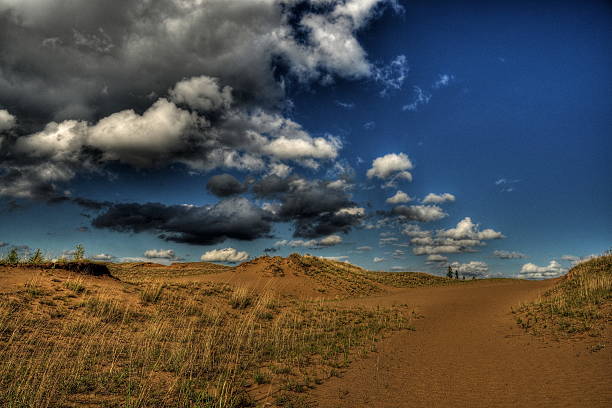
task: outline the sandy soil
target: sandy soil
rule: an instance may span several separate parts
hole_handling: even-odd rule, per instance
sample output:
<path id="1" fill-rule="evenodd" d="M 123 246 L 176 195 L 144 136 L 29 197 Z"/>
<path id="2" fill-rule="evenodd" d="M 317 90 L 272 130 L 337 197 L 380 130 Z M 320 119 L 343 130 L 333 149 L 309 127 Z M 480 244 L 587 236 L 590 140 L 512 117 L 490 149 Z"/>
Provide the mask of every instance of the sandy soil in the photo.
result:
<path id="1" fill-rule="evenodd" d="M 542 291 L 553 285 L 554 281 L 533 282 L 519 281 L 482 281 L 472 285 L 399 290 L 389 295 L 349 301 L 370 306 L 406 303 L 425 317 L 415 320 L 416 331 L 399 333 L 383 341 L 378 350 L 366 359 L 355 361 L 341 378 L 333 378 L 315 389 L 311 395 L 320 407 L 555 407 L 612 407 L 612 347 L 609 329 L 606 338 L 585 338 L 559 342 L 526 334 L 516 324 L 510 310 L 521 302 L 535 299 Z M 591 345 L 605 343 L 604 348 L 596 352 L 591 351 Z"/>

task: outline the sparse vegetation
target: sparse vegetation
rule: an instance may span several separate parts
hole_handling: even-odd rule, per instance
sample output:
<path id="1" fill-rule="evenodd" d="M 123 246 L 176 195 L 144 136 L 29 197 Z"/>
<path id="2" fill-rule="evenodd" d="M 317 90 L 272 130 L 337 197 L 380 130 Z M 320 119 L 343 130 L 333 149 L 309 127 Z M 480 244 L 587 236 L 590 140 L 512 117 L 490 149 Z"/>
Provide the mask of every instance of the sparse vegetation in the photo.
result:
<path id="1" fill-rule="evenodd" d="M 594 336 L 599 335 L 607 322 L 612 318 L 612 255 L 608 254 L 581 263 L 573 267 L 557 286 L 546 293 L 536 302 L 520 306 L 515 312 L 517 323 L 526 330 L 535 333 L 548 333 L 570 335 L 585 333 Z"/>
<path id="2" fill-rule="evenodd" d="M 26 288 L 0 296 L 0 407 L 102 406 L 109 407 L 243 407 L 254 406 L 249 389 L 266 383 L 273 391 L 272 400 L 286 401 L 285 406 L 306 406 L 300 394 L 331 375 L 338 375 L 352 359 L 372 349 L 385 332 L 409 327 L 409 316 L 405 316 L 402 308 L 368 310 L 356 307 L 338 307 L 326 302 L 278 298 L 267 292 L 257 293 L 246 287 L 228 289 L 225 285 L 201 283 L 153 283 L 149 280 L 129 285 L 110 279 L 104 288 L 85 276 L 59 279 L 46 271 L 27 283 Z"/>

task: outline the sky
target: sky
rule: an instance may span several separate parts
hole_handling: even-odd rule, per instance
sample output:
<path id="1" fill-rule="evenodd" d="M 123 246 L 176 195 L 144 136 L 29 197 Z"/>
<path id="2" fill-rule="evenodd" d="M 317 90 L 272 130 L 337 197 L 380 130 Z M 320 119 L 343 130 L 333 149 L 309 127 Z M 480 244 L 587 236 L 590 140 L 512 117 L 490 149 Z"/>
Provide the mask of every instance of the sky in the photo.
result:
<path id="1" fill-rule="evenodd" d="M 330 257 L 376 270 L 445 273 L 449 265 L 467 278 L 504 276 L 537 279 L 559 276 L 575 263 L 612 248 L 612 80 L 612 5 L 605 1 L 574 2 L 335 0 L 235 0 L 88 1 L 0 0 L 0 254 L 16 248 L 24 255 L 39 247 L 51 258 L 67 257 L 76 244 L 84 244 L 89 258 L 107 261 L 204 261 L 236 263 L 264 255 L 285 256 L 295 252 Z"/>

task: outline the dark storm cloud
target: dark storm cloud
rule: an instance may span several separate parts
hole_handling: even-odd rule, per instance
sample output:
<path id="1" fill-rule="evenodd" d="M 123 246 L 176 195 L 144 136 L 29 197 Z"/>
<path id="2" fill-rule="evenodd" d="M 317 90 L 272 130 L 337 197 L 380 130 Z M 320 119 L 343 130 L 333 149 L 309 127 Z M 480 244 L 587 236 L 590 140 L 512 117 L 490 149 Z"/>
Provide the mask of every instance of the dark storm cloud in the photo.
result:
<path id="1" fill-rule="evenodd" d="M 157 203 L 139 204 L 135 203 L 123 204 L 114 204 L 92 221 L 92 225 L 97 228 L 105 228 L 123 232 L 156 232 L 159 237 L 168 241 L 202 245 L 208 245 L 221 242 L 227 239 L 252 240 L 270 235 L 273 215 L 255 206 L 245 198 L 233 198 L 221 201 L 214 205 L 202 207 L 182 205 L 169 206 Z"/>
<path id="2" fill-rule="evenodd" d="M 211 177 L 208 181 L 206 186 L 208 190 L 213 194 L 219 197 L 227 197 L 243 193 L 247 190 L 247 186 L 241 182 L 233 176 L 229 174 L 219 174 Z"/>
<path id="3" fill-rule="evenodd" d="M 365 215 L 363 208 L 358 208 L 344 189 L 329 188 L 329 182 L 319 181 L 309 181 L 296 177 L 282 179 L 276 176 L 269 176 L 254 184 L 253 191 L 260 197 L 268 197 L 280 201 L 275 213 L 281 221 L 294 223 L 294 237 L 313 238 L 325 236 L 339 232 L 347 232 L 353 227 L 361 223 Z"/>

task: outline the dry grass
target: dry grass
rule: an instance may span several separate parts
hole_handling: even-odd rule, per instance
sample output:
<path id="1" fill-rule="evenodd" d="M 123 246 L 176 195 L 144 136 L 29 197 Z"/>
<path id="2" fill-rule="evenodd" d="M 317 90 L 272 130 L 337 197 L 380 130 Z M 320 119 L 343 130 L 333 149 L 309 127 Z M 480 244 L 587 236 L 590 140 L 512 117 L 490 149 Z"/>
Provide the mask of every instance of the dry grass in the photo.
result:
<path id="1" fill-rule="evenodd" d="M 526 329 L 534 333 L 549 332 L 557 334 L 571 335 L 581 333 L 587 333 L 592 336 L 600 335 L 606 324 L 612 320 L 612 255 L 604 255 L 579 264 L 572 268 L 559 284 L 549 291 L 538 301 L 527 305 L 522 305 L 517 311 L 517 323 Z"/>
<path id="2" fill-rule="evenodd" d="M 375 348 L 377 342 L 385 332 L 410 327 L 402 309 L 370 310 L 334 307 L 330 302 L 301 301 L 276 298 L 269 293 L 256 293 L 249 289 L 209 284 L 178 284 L 144 283 L 127 285 L 113 281 L 117 288 L 101 287 L 84 279 L 63 281 L 47 275 L 28 282 L 25 289 L 0 295 L 0 406 L 9 408 L 101 406 L 108 407 L 248 407 L 267 400 L 289 406 L 302 399 L 300 393 L 327 378 L 338 374 L 353 358 Z"/>

